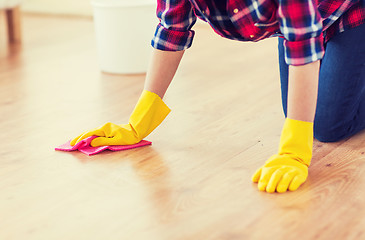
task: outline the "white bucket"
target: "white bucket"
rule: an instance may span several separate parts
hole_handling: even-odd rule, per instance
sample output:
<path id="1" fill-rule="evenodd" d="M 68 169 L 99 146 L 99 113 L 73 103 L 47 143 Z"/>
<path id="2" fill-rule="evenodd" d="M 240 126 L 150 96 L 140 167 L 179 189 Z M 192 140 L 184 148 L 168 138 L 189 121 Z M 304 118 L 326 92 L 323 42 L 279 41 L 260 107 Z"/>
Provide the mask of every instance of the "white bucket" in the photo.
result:
<path id="1" fill-rule="evenodd" d="M 94 11 L 94 20 L 100 67 L 103 72 L 119 74 L 126 74 L 143 73 L 147 71 L 148 63 L 152 49 L 151 45 L 151 41 L 158 22 L 156 15 L 156 0 L 91 0 Z"/>

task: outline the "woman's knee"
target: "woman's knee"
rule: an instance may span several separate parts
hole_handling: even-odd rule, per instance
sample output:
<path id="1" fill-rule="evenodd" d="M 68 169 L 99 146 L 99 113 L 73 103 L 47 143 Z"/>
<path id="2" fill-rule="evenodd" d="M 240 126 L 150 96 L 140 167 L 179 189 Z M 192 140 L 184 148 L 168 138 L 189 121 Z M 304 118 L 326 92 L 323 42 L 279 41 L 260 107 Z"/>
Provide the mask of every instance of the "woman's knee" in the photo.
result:
<path id="1" fill-rule="evenodd" d="M 336 142 L 341 140 L 347 137 L 349 133 L 348 128 L 345 124 L 338 122 L 329 121 L 323 120 L 315 120 L 314 125 L 314 137 L 321 142 Z"/>
<path id="2" fill-rule="evenodd" d="M 315 131 L 314 134 L 315 139 L 316 139 L 321 142 L 327 143 L 332 142 L 336 142 L 342 140 L 344 137 L 338 134 L 332 133 L 334 132 L 326 131 Z"/>
<path id="3" fill-rule="evenodd" d="M 365 129 L 365 125 L 363 121 L 360 122 L 355 120 L 358 118 L 356 118 L 352 121 L 343 121 L 319 120 L 316 119 L 314 123 L 314 137 L 321 142 L 336 142 L 352 136 Z"/>

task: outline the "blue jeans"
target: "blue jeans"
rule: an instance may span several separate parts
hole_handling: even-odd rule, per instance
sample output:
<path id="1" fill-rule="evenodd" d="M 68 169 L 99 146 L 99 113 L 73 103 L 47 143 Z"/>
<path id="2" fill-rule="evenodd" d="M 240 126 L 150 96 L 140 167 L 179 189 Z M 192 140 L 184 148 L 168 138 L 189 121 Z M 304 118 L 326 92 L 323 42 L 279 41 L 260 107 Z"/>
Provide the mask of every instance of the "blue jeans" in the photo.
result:
<path id="1" fill-rule="evenodd" d="M 325 47 L 326 51 L 324 57 L 321 61 L 317 106 L 314 124 L 314 135 L 317 140 L 324 142 L 335 142 L 355 134 L 364 129 L 365 129 L 365 23 L 357 27 L 339 34 L 328 41 Z M 279 38 L 279 57 L 282 99 L 282 103 L 285 117 L 287 113 L 288 72 L 288 66 L 285 62 L 284 55 L 283 39 Z"/>

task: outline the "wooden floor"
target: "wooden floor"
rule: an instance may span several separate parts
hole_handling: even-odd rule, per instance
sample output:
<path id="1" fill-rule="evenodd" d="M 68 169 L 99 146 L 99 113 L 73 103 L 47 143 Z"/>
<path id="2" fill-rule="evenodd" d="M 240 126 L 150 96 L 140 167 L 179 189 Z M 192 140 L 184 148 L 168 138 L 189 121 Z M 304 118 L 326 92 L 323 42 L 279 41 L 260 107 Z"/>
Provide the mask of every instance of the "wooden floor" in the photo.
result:
<path id="1" fill-rule="evenodd" d="M 99 72 L 92 21 L 88 19 L 74 19 L 26 15 L 23 19 L 24 39 L 22 46 L 7 46 L 5 32 L 1 26 L 0 37 L 0 235 L 0 240 L 118 240 L 122 239 L 147 240 L 268 239 L 272 240 L 309 239 L 323 240 L 365 239 L 365 131 L 345 141 L 328 144 L 315 142 L 313 162 L 310 168 L 309 179 L 298 191 L 284 194 L 270 194 L 259 192 L 256 184 L 251 183 L 251 175 L 272 154 L 276 151 L 283 121 L 280 99 L 276 46 L 276 38 L 254 44 L 235 42 L 221 38 L 205 25 L 196 26 L 196 37 L 192 48 L 186 52 L 175 79 L 164 100 L 172 110 L 165 122 L 147 139 L 153 142 L 153 146 L 122 152 L 107 152 L 90 157 L 78 152 L 71 153 L 55 152 L 54 148 L 84 130 L 98 126 L 106 122 L 126 123 L 143 87 L 144 75 L 122 76 L 103 74 Z"/>

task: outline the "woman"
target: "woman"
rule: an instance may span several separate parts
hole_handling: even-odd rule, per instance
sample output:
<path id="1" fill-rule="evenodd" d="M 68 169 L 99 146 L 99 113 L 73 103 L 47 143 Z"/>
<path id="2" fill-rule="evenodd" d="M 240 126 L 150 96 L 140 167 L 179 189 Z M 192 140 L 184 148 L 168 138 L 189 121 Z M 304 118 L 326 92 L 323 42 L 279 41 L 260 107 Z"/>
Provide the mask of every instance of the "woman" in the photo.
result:
<path id="1" fill-rule="evenodd" d="M 258 183 L 259 190 L 269 192 L 284 192 L 288 190 L 294 191 L 307 179 L 309 166 L 312 156 L 313 134 L 321 141 L 335 141 L 354 134 L 365 128 L 365 43 L 365 23 L 365 0 L 303 0 L 299 1 L 277 0 L 222 0 L 218 1 L 190 0 L 158 0 L 157 15 L 160 21 L 151 45 L 155 48 L 147 75 L 144 90 L 130 118 L 129 124 L 119 125 L 108 123 L 101 127 L 87 132 L 74 139 L 71 143 L 73 145 L 85 138 L 94 135 L 101 136 L 93 140 L 92 146 L 133 144 L 139 142 L 158 126 L 170 111 L 162 99 L 176 71 L 185 50 L 191 46 L 194 34 L 191 29 L 198 17 L 209 24 L 219 35 L 233 40 L 246 41 L 257 41 L 270 37 L 280 37 L 279 48 L 283 106 L 286 117 L 281 136 L 279 151 L 265 162 L 265 164 L 254 173 L 252 180 Z M 316 114 L 317 96 L 319 96 Z"/>

